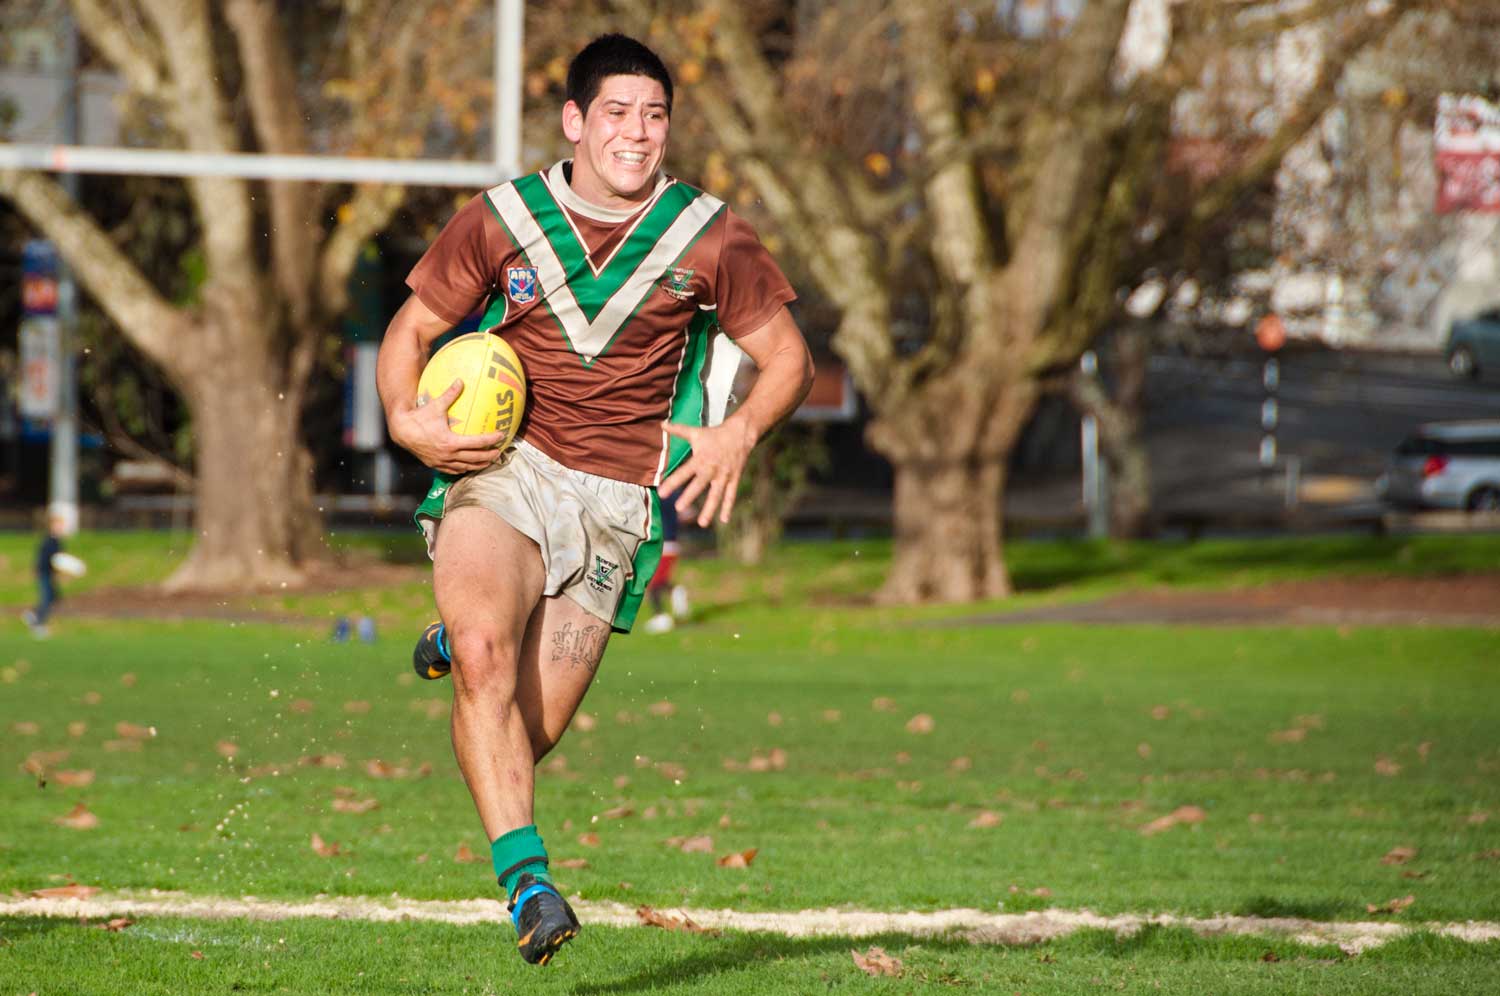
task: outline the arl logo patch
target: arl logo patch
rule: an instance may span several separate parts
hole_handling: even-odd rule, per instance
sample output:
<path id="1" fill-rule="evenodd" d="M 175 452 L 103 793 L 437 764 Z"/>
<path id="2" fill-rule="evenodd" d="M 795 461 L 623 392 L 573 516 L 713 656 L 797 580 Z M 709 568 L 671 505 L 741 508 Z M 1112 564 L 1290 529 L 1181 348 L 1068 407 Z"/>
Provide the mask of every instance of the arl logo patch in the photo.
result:
<path id="1" fill-rule="evenodd" d="M 507 268 L 507 294 L 511 301 L 518 304 L 528 304 L 535 300 L 536 296 L 538 277 L 536 267 L 530 267 L 521 266 Z"/>
<path id="2" fill-rule="evenodd" d="M 615 581 L 620 565 L 606 560 L 595 554 L 595 565 L 586 578 L 587 583 L 595 592 L 606 593 L 613 592 L 615 588 Z"/>
<path id="3" fill-rule="evenodd" d="M 667 294 L 681 301 L 691 300 L 694 296 L 690 283 L 696 270 L 692 268 L 670 268 L 663 277 L 662 288 Z"/>

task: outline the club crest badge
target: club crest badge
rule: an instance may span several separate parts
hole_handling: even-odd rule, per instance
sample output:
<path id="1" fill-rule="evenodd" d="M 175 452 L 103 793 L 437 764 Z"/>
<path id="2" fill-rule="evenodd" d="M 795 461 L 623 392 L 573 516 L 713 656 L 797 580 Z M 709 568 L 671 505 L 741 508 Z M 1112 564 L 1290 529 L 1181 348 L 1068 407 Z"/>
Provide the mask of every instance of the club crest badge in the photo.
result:
<path id="1" fill-rule="evenodd" d="M 670 268 L 663 278 L 662 289 L 671 296 L 682 301 L 689 300 L 694 296 L 690 284 L 695 272 L 694 268 Z"/>
<path id="2" fill-rule="evenodd" d="M 594 590 L 601 593 L 613 592 L 615 586 L 615 580 L 620 564 L 608 561 L 595 554 L 595 565 L 586 577 L 587 584 Z"/>
<path id="3" fill-rule="evenodd" d="M 528 304 L 535 300 L 536 296 L 538 279 L 536 267 L 519 266 L 507 268 L 507 294 L 511 301 L 517 304 Z"/>

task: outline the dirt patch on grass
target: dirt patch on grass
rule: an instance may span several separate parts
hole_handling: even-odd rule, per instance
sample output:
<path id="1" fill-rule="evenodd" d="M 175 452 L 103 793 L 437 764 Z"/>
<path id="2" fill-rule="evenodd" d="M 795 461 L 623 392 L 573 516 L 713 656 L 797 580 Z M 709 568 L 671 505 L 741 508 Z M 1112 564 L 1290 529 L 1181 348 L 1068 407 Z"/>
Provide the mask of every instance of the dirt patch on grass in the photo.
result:
<path id="1" fill-rule="evenodd" d="M 1426 577 L 1371 576 L 1322 578 L 1222 591 L 1156 589 L 1128 592 L 1092 602 L 1034 608 L 955 621 L 967 624 L 983 623 L 1074 622 L 1109 624 L 1148 623 L 1164 624 L 1409 625 L 1500 627 L 1500 573 Z"/>
<path id="2" fill-rule="evenodd" d="M 268 607 L 264 603 L 283 594 L 311 596 L 398 586 L 431 579 L 430 565 L 398 565 L 375 560 L 357 559 L 346 563 L 318 562 L 308 568 L 305 582 L 298 587 L 267 591 L 256 594 L 199 592 L 167 593 L 156 587 L 102 588 L 65 596 L 63 610 L 72 617 L 135 619 L 209 619 L 287 623 L 305 622 L 308 618 Z"/>
<path id="3" fill-rule="evenodd" d="M 1203 936 L 1238 934 L 1288 938 L 1302 944 L 1334 944 L 1352 955 L 1421 930 L 1476 943 L 1500 940 L 1500 924 L 1486 922 L 1403 924 L 1384 922 L 1346 922 L 1240 916 L 1198 918 L 1159 914 L 1098 915 L 1087 911 L 1046 910 L 1011 915 L 963 909 L 922 912 L 886 912 L 833 909 L 774 912 L 748 912 L 683 908 L 656 911 L 669 916 L 684 916 L 703 928 L 780 934 L 793 937 L 828 936 L 857 938 L 887 934 L 958 937 L 977 944 L 1033 945 L 1086 929 L 1111 930 L 1126 937 L 1150 925 L 1190 929 Z M 432 901 L 322 897 L 306 902 L 281 902 L 249 898 L 207 897 L 154 891 L 147 894 L 97 895 L 85 898 L 0 897 L 0 915 L 103 919 L 121 916 L 168 916 L 209 919 L 240 918 L 267 920 L 306 918 L 386 922 L 411 920 L 460 924 L 494 924 L 509 918 L 499 900 Z M 582 923 L 624 927 L 643 925 L 636 908 L 612 902 L 590 902 L 574 897 L 569 898 Z"/>

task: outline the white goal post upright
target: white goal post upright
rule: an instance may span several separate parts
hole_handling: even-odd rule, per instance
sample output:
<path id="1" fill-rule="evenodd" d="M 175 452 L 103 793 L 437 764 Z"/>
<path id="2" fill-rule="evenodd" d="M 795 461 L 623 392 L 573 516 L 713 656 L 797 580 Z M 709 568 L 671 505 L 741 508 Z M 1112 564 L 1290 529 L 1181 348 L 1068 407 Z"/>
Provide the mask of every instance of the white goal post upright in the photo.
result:
<path id="1" fill-rule="evenodd" d="M 35 169 L 63 173 L 176 176 L 234 176 L 248 179 L 395 184 L 486 188 L 520 173 L 522 90 L 522 39 L 524 24 L 524 0 L 495 0 L 494 87 L 492 162 L 413 160 L 240 153 L 196 153 L 181 151 L 63 145 L 0 143 L 0 168 Z"/>

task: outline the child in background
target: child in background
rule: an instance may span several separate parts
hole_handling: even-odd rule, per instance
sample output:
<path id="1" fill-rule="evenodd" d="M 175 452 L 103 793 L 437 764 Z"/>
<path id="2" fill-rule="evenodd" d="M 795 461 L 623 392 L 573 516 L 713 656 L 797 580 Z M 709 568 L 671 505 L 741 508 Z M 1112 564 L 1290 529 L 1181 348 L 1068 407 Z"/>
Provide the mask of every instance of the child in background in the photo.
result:
<path id="1" fill-rule="evenodd" d="M 84 569 L 83 561 L 63 551 L 62 538 L 71 533 L 67 517 L 55 511 L 48 515 L 46 532 L 38 548 L 34 567 L 38 589 L 38 601 L 36 607 L 25 611 L 22 617 L 36 638 L 44 639 L 49 635 L 48 622 L 52 609 L 59 597 L 55 575 L 60 572 L 72 576 L 80 576 Z"/>

